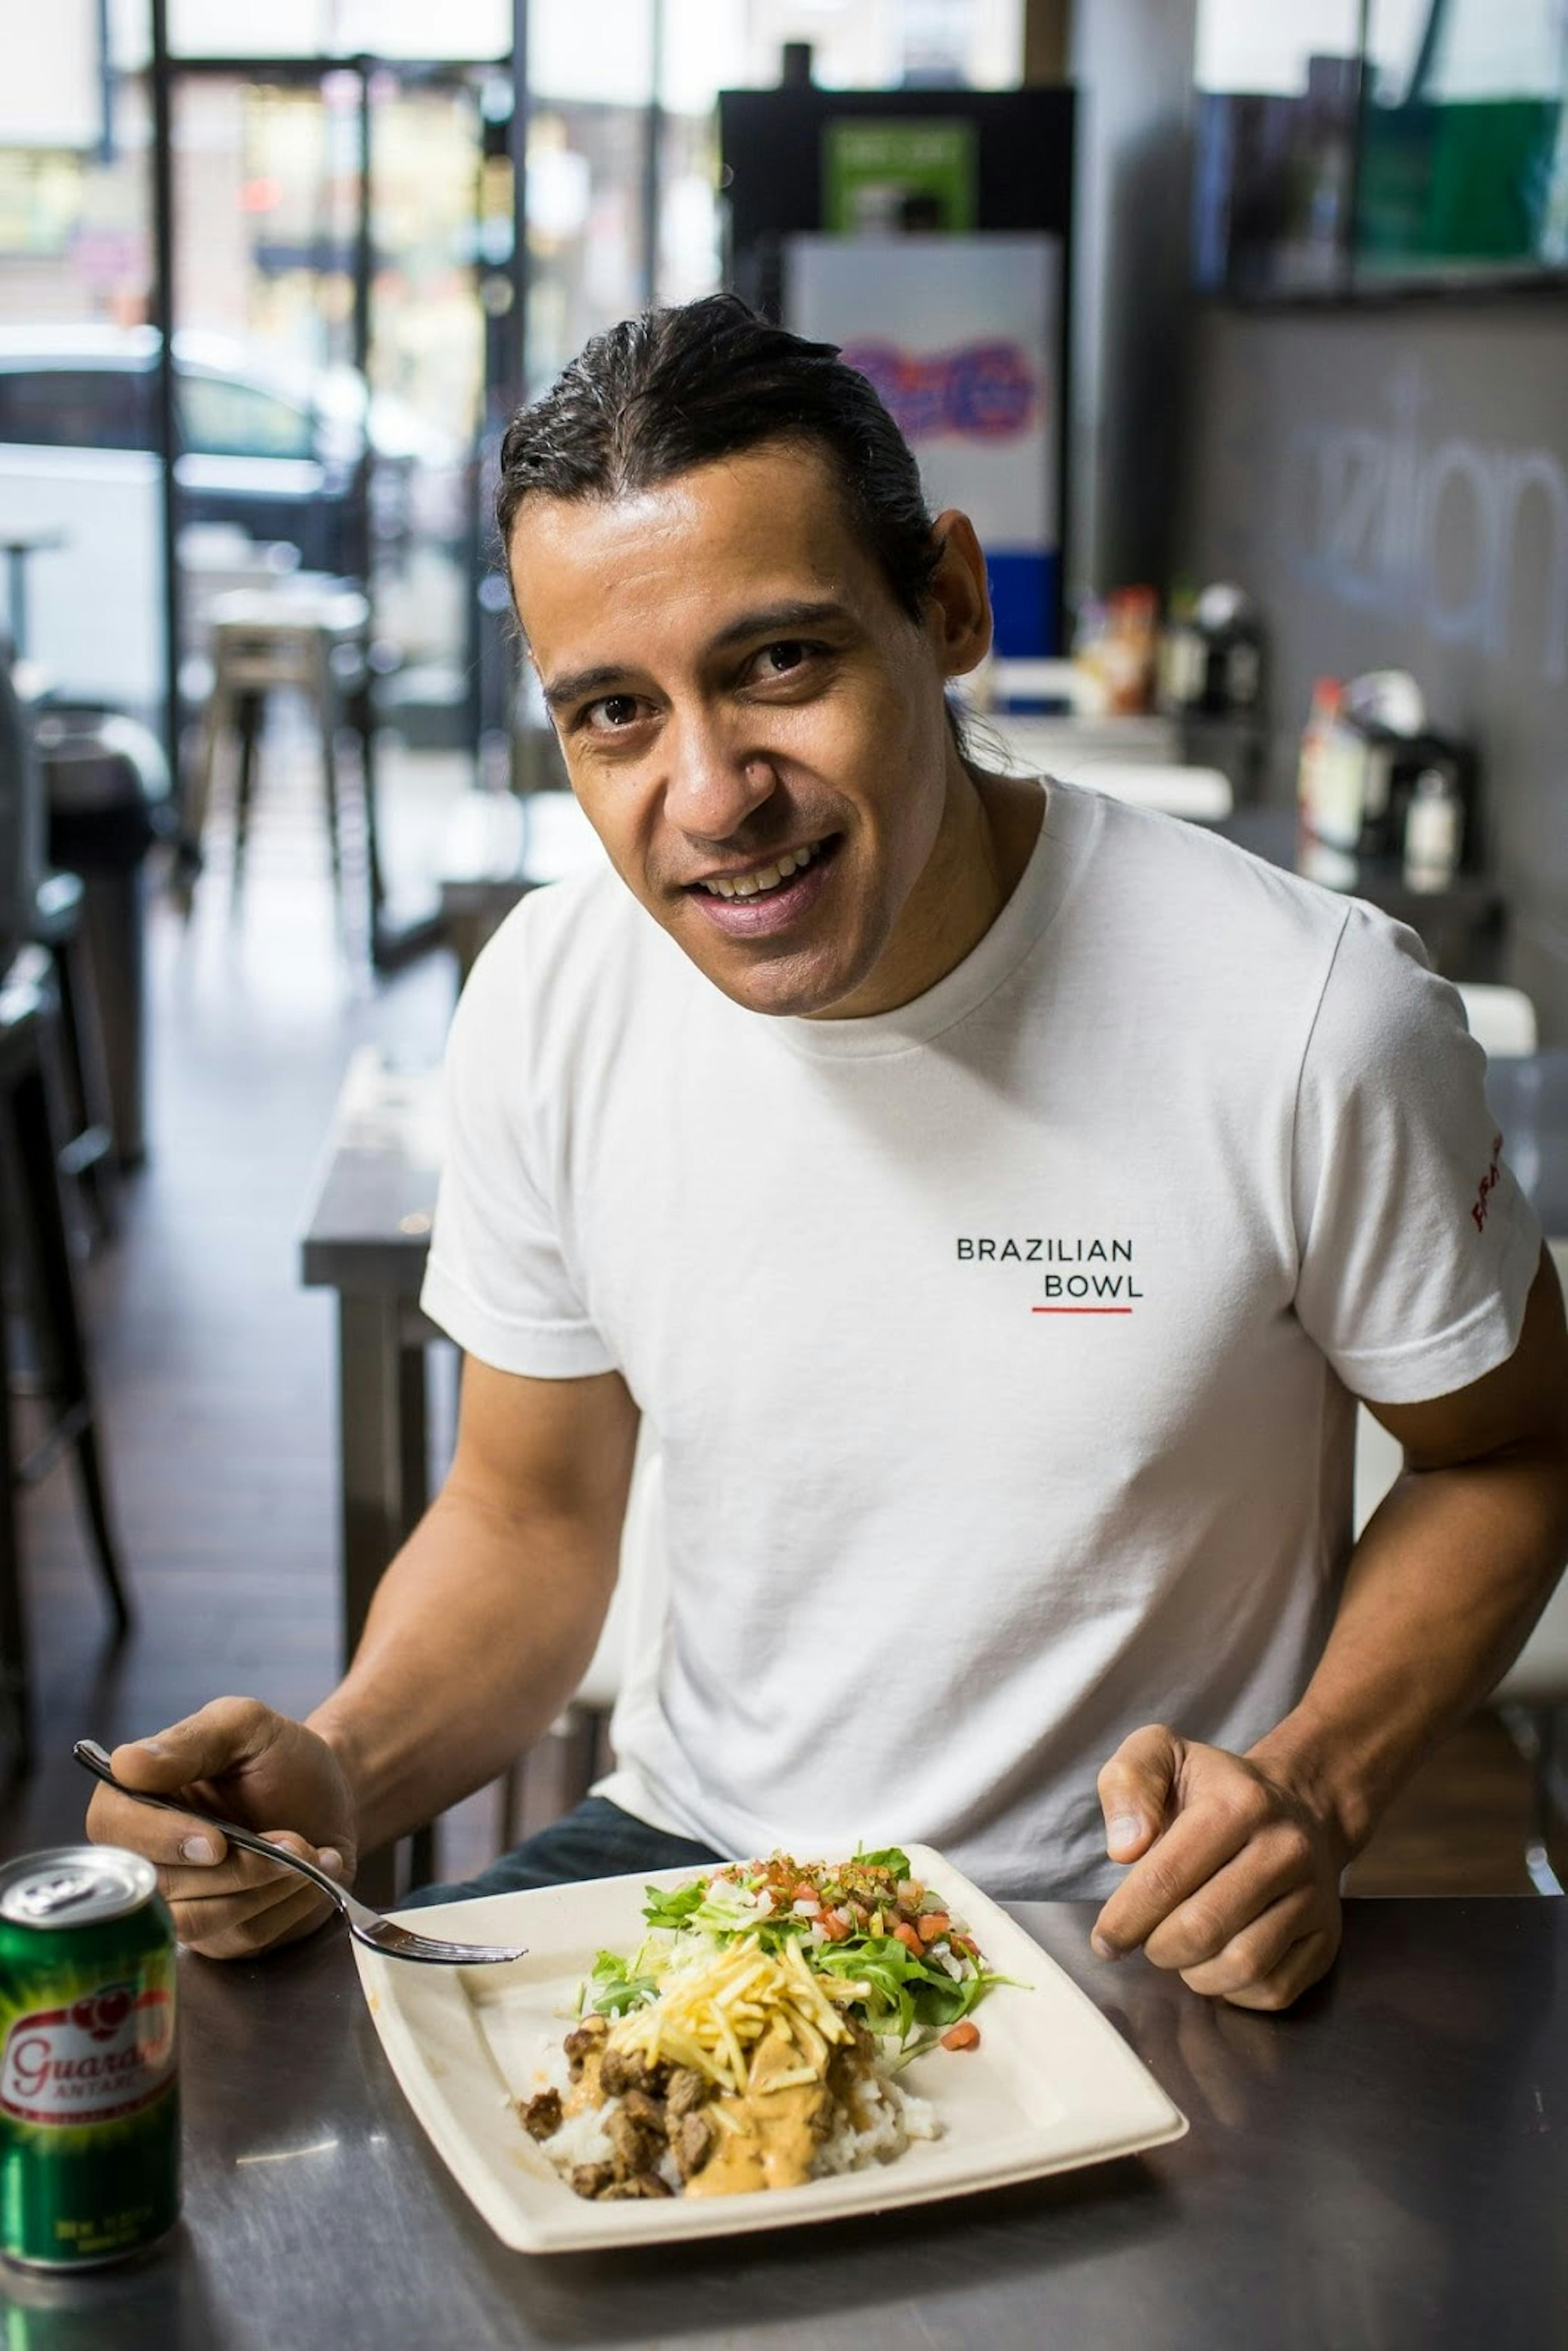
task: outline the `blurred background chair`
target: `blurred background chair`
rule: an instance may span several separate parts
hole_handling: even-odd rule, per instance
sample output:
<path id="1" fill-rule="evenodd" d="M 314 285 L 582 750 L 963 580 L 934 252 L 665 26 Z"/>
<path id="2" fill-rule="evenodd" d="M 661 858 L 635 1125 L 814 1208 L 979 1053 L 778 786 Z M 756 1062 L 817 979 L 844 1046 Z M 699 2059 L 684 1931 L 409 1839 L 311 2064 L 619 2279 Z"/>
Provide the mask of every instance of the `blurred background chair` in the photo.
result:
<path id="1" fill-rule="evenodd" d="M 17 682 L 18 670 L 0 640 L 0 867 L 5 877 L 7 905 L 0 937 L 1 970 L 26 941 L 43 946 L 49 959 L 61 1019 L 46 1040 L 57 1061 L 52 1072 L 62 1142 L 58 1157 L 62 1174 L 83 1200 L 86 1229 L 106 1238 L 114 1228 L 117 1186 L 99 998 L 83 934 L 84 887 L 76 873 L 47 870 L 47 792 L 38 753 L 37 715 Z"/>
<path id="2" fill-rule="evenodd" d="M 78 1001 L 85 1008 L 72 1058 L 83 1073 L 77 1084 L 78 1129 L 108 1121 L 114 1168 L 134 1169 L 145 1157 L 146 941 L 151 852 L 177 827 L 170 776 L 161 747 L 147 726 L 117 713 L 50 702 L 39 710 L 33 731 L 41 763 L 49 862 L 57 870 L 45 883 L 46 893 L 68 879 L 79 901 L 80 949 L 61 988 L 68 1023 L 74 1023 Z"/>
<path id="3" fill-rule="evenodd" d="M 57 1102 L 72 1089 L 61 1068 L 75 1070 L 94 1107 L 101 1111 L 89 1033 L 93 1002 L 88 973 L 78 957 L 79 893 L 49 892 L 43 867 L 44 796 L 31 728 L 5 648 L 0 661 L 0 1194 L 4 1297 L 0 1306 L 0 1686 L 16 1766 L 26 1770 L 33 1759 L 33 1723 L 18 1503 L 20 1489 L 45 1475 L 68 1448 L 73 1453 L 97 1563 L 118 1633 L 129 1629 L 131 1609 L 109 1511 L 68 1228 L 65 1178 L 107 1162 L 108 1137 L 81 1130 L 62 1144 Z M 76 1041 L 64 1045 L 57 973 L 71 994 Z M 42 1429 L 29 1447 L 20 1433 L 28 1407 L 42 1410 Z"/>

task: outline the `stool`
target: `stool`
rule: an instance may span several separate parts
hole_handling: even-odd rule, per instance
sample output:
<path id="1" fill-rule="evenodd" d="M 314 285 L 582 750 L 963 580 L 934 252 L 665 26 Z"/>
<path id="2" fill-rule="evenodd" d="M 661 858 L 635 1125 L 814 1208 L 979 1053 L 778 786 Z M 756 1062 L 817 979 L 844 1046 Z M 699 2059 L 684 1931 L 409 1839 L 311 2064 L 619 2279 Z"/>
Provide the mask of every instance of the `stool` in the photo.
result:
<path id="1" fill-rule="evenodd" d="M 34 938 L 49 955 L 60 1011 L 60 1092 L 67 1138 L 58 1154 L 61 1173 L 78 1186 L 99 1239 L 111 1238 L 118 1223 L 118 1175 L 110 1090 L 99 999 L 81 925 L 84 888 L 79 875 L 58 872 L 46 876 L 37 891 Z"/>
<path id="2" fill-rule="evenodd" d="M 68 1447 L 72 1448 L 98 1566 L 119 1636 L 131 1625 L 131 1606 L 110 1521 L 80 1315 L 60 1193 L 58 1150 L 50 1109 L 45 1063 L 57 1011 L 45 950 L 24 948 L 0 983 L 0 1178 L 5 1189 L 4 1228 L 20 1247 L 42 1389 L 55 1411 L 48 1431 L 30 1457 L 18 1457 L 11 1411 L 14 1375 L 7 1343 L 0 1395 L 0 1696 L 11 1719 L 16 1765 L 25 1771 L 33 1761 L 33 1720 L 17 1506 L 18 1488 L 41 1479 Z M 9 1318 L 0 1318 L 8 1342 Z"/>
<path id="3" fill-rule="evenodd" d="M 235 802 L 234 879 L 240 880 L 254 790 L 256 751 L 267 694 L 281 686 L 302 691 L 313 708 L 319 737 L 329 852 L 335 887 L 340 881 L 339 809 L 334 736 L 338 715 L 340 667 L 361 654 L 369 612 L 367 600 L 356 590 L 289 585 L 266 590 L 235 590 L 214 598 L 211 611 L 214 682 L 204 721 L 203 747 L 190 821 L 190 836 L 199 856 L 220 737 L 231 725 L 238 735 L 239 764 Z M 191 895 L 188 879 L 183 891 L 187 913 Z"/>

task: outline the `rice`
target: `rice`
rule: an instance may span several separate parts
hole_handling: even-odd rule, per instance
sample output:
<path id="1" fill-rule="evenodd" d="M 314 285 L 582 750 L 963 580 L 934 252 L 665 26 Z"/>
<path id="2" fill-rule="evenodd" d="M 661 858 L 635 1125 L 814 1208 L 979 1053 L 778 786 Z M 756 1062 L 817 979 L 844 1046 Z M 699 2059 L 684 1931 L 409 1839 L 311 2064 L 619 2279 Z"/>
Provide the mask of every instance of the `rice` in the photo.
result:
<path id="1" fill-rule="evenodd" d="M 896 2082 L 874 2073 L 855 2082 L 849 2101 L 856 2110 L 854 2117 L 845 2108 L 819 2149 L 812 2176 L 822 2177 L 870 2168 L 874 2164 L 891 2162 L 905 2151 L 911 2140 L 939 2137 L 942 2126 L 931 2104 L 903 2090 Z"/>
<path id="2" fill-rule="evenodd" d="M 881 2070 L 881 2060 L 873 2060 L 872 2069 L 854 2079 L 846 2102 L 839 2104 L 832 2127 L 818 2146 L 812 2166 L 812 2178 L 837 2176 L 894 2161 L 914 2141 L 939 2138 L 943 2126 L 931 2102 L 912 2094 Z M 601 2104 L 566 2116 L 559 2130 L 539 2143 L 541 2152 L 567 2182 L 575 2167 L 608 2163 L 614 2154 L 606 2126 L 623 2101 L 609 2095 Z M 566 2098 L 574 2085 L 563 2047 L 546 2043 L 536 2073 L 536 2087 L 554 2087 Z M 683 2193 L 683 2183 L 672 2158 L 666 2152 L 657 2168 L 674 2193 Z"/>

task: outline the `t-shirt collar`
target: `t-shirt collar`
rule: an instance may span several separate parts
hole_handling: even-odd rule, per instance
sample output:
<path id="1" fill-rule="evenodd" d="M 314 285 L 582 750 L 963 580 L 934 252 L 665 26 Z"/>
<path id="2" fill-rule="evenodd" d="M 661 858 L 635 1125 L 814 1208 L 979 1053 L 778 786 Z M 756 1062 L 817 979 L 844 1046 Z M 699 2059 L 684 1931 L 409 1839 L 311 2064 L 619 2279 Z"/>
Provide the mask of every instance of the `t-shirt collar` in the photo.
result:
<path id="1" fill-rule="evenodd" d="M 883 1014 L 831 1020 L 783 1016 L 768 1023 L 790 1050 L 812 1058 L 841 1060 L 892 1054 L 928 1041 L 968 1017 L 1013 975 L 1048 929 L 1090 845 L 1100 815 L 1098 797 L 1052 780 L 1046 787 L 1046 809 L 1026 869 L 991 925 L 967 956 L 926 992 Z"/>

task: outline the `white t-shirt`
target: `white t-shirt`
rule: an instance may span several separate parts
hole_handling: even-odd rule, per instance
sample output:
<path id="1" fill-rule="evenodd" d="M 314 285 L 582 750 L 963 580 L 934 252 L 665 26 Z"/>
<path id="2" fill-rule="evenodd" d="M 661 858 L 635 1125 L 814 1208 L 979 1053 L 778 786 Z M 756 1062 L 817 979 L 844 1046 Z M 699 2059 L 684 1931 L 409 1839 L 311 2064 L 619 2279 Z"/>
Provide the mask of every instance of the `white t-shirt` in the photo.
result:
<path id="1" fill-rule="evenodd" d="M 1150 1719 L 1240 1751 L 1289 1711 L 1319 1656 L 1351 1546 L 1353 1396 L 1406 1403 L 1461 1388 L 1513 1352 L 1540 1245 L 1535 1219 L 1499 1155 L 1479 1050 L 1413 934 L 1184 825 L 1053 783 L 1036 850 L 1011 898 L 973 953 L 926 995 L 889 1015 L 853 1020 L 774 1019 L 740 1009 L 704 977 L 608 870 L 528 896 L 483 955 L 462 998 L 448 1050 L 448 1154 L 423 1303 L 465 1351 L 501 1369 L 559 1378 L 620 1370 L 662 1447 L 669 1590 L 664 1627 L 616 1709 L 612 1796 L 644 1819 L 733 1854 L 929 1841 L 999 1893 L 1110 1891 L 1095 1774 L 1127 1731 Z"/>

